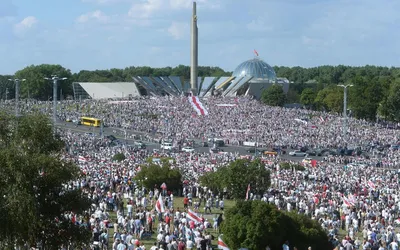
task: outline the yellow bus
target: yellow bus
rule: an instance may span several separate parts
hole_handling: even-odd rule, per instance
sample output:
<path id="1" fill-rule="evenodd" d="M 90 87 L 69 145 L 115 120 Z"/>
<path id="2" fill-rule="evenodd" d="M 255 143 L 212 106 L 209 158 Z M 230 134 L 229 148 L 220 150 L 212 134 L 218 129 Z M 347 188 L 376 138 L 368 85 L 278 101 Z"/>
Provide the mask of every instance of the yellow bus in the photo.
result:
<path id="1" fill-rule="evenodd" d="M 96 127 L 100 127 L 101 123 L 101 120 L 96 118 L 86 117 L 81 117 L 81 124 L 84 125 Z"/>

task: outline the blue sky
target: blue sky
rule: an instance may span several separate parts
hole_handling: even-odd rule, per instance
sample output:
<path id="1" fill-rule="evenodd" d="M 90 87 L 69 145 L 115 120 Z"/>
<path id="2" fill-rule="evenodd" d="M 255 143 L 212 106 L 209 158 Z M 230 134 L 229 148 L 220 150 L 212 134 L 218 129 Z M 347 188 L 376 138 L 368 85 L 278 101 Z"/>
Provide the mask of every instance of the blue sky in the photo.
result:
<path id="1" fill-rule="evenodd" d="M 321 65 L 369 65 L 400 66 L 400 0 L 198 0 L 199 52 L 199 65 L 217 66 L 232 72 L 242 61 L 252 58 L 254 48 L 258 51 L 261 58 L 272 65 L 311 67 Z M 181 64 L 190 65 L 190 36 L 191 0 L 0 0 L 0 74 L 10 74 L 31 64 L 58 63 L 76 72 L 83 69 L 92 70 L 146 65 L 154 67 L 175 66 Z"/>

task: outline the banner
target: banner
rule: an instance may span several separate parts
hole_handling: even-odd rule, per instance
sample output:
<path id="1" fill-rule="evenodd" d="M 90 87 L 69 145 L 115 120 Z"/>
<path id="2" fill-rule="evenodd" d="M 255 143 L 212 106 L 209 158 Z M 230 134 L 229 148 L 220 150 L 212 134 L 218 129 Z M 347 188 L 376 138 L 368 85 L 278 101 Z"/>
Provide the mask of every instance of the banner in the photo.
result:
<path id="1" fill-rule="evenodd" d="M 188 99 L 190 103 L 195 110 L 198 115 L 200 115 L 204 116 L 208 115 L 208 111 L 206 110 L 201 102 L 198 97 L 199 96 L 189 96 Z"/>

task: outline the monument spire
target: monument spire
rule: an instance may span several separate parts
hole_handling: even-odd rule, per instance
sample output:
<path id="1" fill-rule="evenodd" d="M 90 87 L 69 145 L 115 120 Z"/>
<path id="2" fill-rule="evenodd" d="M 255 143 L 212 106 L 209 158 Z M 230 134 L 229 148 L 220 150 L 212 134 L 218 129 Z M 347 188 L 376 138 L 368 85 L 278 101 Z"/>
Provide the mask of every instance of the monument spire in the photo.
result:
<path id="1" fill-rule="evenodd" d="M 190 78 L 191 90 L 194 96 L 198 94 L 198 35 L 197 18 L 196 7 L 196 3 L 194 0 L 193 5 L 193 10 L 191 24 L 191 65 Z"/>

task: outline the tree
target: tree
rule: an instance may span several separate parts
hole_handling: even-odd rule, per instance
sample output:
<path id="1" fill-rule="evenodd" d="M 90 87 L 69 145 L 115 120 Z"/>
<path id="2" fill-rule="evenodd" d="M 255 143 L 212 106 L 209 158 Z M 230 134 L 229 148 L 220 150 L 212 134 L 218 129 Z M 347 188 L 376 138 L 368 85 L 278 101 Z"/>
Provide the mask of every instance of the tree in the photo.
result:
<path id="1" fill-rule="evenodd" d="M 151 157 L 149 158 L 148 163 L 141 166 L 141 169 L 135 177 L 135 180 L 142 186 L 148 189 L 148 190 L 152 189 L 156 186 L 160 187 L 164 183 L 166 184 L 169 190 L 176 191 L 180 190 L 182 186 L 182 175 L 178 169 L 172 169 L 169 160 L 171 159 L 166 158 L 160 159 L 161 163 L 160 165 L 153 162 Z"/>
<path id="2" fill-rule="evenodd" d="M 231 197 L 235 199 L 244 199 L 248 185 L 250 184 L 251 192 L 255 195 L 263 195 L 267 191 L 270 184 L 270 172 L 265 168 L 265 164 L 262 163 L 260 159 L 252 161 L 241 159 L 233 162 L 226 166 L 218 168 L 217 172 L 207 173 L 204 177 L 200 178 L 200 182 L 204 185 L 220 192 L 223 188 L 227 188 L 228 194 Z M 213 183 L 214 181 L 218 183 Z"/>
<path id="3" fill-rule="evenodd" d="M 113 156 L 113 161 L 117 161 L 120 162 L 126 159 L 125 155 L 122 153 L 118 153 Z"/>
<path id="4" fill-rule="evenodd" d="M 300 99 L 301 103 L 306 106 L 312 107 L 312 106 L 314 103 L 316 96 L 316 95 L 313 89 L 309 88 L 307 88 L 302 91 Z"/>
<path id="5" fill-rule="evenodd" d="M 72 75 L 70 70 L 66 69 L 60 65 L 41 64 L 43 65 L 36 65 L 29 66 L 15 73 L 15 76 L 20 79 L 26 79 L 26 81 L 21 83 L 21 96 L 25 98 L 29 97 L 42 100 L 51 100 L 53 93 L 53 83 L 48 80 L 43 79 L 46 77 L 51 77 L 52 75 L 56 75 L 60 77 L 65 77 L 69 79 L 62 81 L 58 81 L 59 87 L 58 99 L 62 91 L 63 96 L 72 95 Z"/>
<path id="6" fill-rule="evenodd" d="M 292 246 L 296 246 L 299 249 L 305 249 L 310 246 L 314 249 L 332 249 L 327 236 L 318 223 L 303 215 L 292 213 L 282 212 L 278 210 L 276 206 L 257 200 L 258 201 L 238 201 L 234 207 L 226 211 L 225 218 L 221 229 L 223 233 L 225 243 L 232 249 L 247 248 L 251 250 L 265 249 L 268 245 L 272 249 L 281 249 L 283 243 L 288 240 Z"/>
<path id="7" fill-rule="evenodd" d="M 32 116 L 16 117 L 0 114 L 0 192 L 3 196 L 0 202 L 0 234 L 1 238 L 0 245 L 3 250 L 6 245 L 22 245 L 26 243 L 32 247 L 39 243 L 47 249 L 57 249 L 63 244 L 71 243 L 81 245 L 88 243 L 90 238 L 90 229 L 73 224 L 65 215 L 72 212 L 80 216 L 89 208 L 91 203 L 79 189 L 73 190 L 64 189 L 64 185 L 79 178 L 81 174 L 79 168 L 71 162 L 60 159 L 60 154 L 64 147 L 64 143 L 53 133 L 50 120 L 43 116 Z"/>
<path id="8" fill-rule="evenodd" d="M 400 122 L 400 80 L 397 80 L 396 82 L 392 84 L 388 97 L 381 103 L 380 112 L 386 118 L 392 121 L 399 122 Z"/>
<path id="9" fill-rule="evenodd" d="M 283 105 L 285 102 L 285 98 L 286 98 L 282 85 L 274 84 L 262 92 L 261 100 L 266 104 L 272 106 L 283 106 Z"/>

